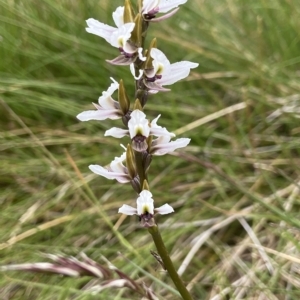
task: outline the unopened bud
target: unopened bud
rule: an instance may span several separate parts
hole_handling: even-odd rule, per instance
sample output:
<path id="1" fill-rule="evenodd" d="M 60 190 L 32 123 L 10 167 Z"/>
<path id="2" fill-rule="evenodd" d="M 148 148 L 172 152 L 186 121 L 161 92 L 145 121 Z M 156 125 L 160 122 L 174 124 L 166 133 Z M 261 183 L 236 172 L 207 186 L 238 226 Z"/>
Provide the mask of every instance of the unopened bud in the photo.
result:
<path id="1" fill-rule="evenodd" d="M 152 161 L 152 155 L 150 153 L 146 152 L 144 152 L 143 161 L 143 166 L 146 174 L 148 172 L 150 165 Z"/>
<path id="2" fill-rule="evenodd" d="M 150 191 L 150 188 L 148 183 L 146 179 L 143 181 L 143 183 L 142 190 L 146 190 Z"/>
<path id="3" fill-rule="evenodd" d="M 142 106 L 143 107 L 144 107 L 147 101 L 148 97 L 148 91 L 144 89 L 138 89 L 136 92 L 136 98 L 138 98 L 139 99 Z"/>
<path id="4" fill-rule="evenodd" d="M 143 0 L 138 0 L 138 7 L 140 13 L 142 10 L 143 4 Z"/>
<path id="5" fill-rule="evenodd" d="M 149 151 L 151 149 L 151 145 L 153 140 L 153 136 L 152 135 L 148 135 L 150 136 L 146 139 Z"/>
<path id="6" fill-rule="evenodd" d="M 119 84 L 118 95 L 118 99 L 120 106 L 121 109 L 124 115 L 126 115 L 128 111 L 130 106 L 130 102 L 125 90 L 124 83 L 123 85 L 123 80 L 121 79 Z"/>
<path id="7" fill-rule="evenodd" d="M 130 23 L 134 22 L 134 14 L 135 16 L 130 0 L 125 0 L 124 9 L 124 13 L 123 18 L 124 24 L 126 23 Z"/>
<path id="8" fill-rule="evenodd" d="M 151 49 L 153 48 L 157 48 L 157 41 L 155 37 L 151 42 L 149 46 L 149 48 L 146 55 L 145 69 L 148 70 L 148 69 L 152 69 L 153 67 L 152 63 L 153 59 L 150 54 L 151 53 Z"/>
<path id="9" fill-rule="evenodd" d="M 143 111 L 143 108 L 141 104 L 139 99 L 136 99 L 134 105 L 134 110 L 139 109 L 137 110 Z"/>
<path id="10" fill-rule="evenodd" d="M 139 177 L 138 176 L 136 177 L 130 182 L 133 188 L 137 193 L 138 195 L 141 191 L 140 183 L 139 178 Z"/>
<path id="11" fill-rule="evenodd" d="M 134 21 L 135 25 L 135 26 L 131 34 L 131 38 L 129 39 L 132 41 L 136 47 L 141 47 L 142 43 L 142 25 L 143 19 L 141 14 L 139 12 L 135 17 Z"/>
<path id="12" fill-rule="evenodd" d="M 135 162 L 135 155 L 133 150 L 130 144 L 128 144 L 126 152 L 126 165 L 128 170 L 129 176 L 130 174 L 131 179 L 133 179 L 135 178 L 137 174 Z"/>

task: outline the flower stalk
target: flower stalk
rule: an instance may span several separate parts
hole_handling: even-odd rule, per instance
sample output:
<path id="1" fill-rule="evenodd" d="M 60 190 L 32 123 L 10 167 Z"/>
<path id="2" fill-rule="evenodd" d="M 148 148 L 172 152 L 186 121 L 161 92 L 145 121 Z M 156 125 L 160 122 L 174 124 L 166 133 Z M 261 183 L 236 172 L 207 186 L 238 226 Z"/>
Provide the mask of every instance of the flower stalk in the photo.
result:
<path id="1" fill-rule="evenodd" d="M 151 227 L 149 227 L 148 230 L 152 237 L 158 252 L 166 270 L 167 270 L 174 284 L 184 300 L 193 300 L 192 296 L 191 295 L 184 284 L 182 280 L 179 276 L 175 268 L 166 248 L 161 235 L 159 229 L 157 225 Z"/>

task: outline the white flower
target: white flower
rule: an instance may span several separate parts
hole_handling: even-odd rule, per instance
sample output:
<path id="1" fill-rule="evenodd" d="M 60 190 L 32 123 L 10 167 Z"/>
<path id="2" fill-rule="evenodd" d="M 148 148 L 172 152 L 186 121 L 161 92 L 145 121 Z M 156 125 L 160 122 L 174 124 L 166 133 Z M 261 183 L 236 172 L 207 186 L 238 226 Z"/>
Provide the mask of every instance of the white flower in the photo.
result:
<path id="1" fill-rule="evenodd" d="M 172 9 L 178 7 L 178 6 L 187 2 L 187 0 L 143 0 L 143 2 L 142 13 L 146 15 L 153 16 L 158 13 L 166 13 Z M 174 13 L 174 11 L 169 14 L 174 14 L 178 9 L 176 9 Z"/>
<path id="2" fill-rule="evenodd" d="M 174 141 L 170 141 L 172 137 L 168 136 L 161 136 L 152 141 L 150 152 L 150 154 L 158 156 L 164 155 L 171 152 L 174 152 L 176 149 L 186 147 L 189 143 L 191 139 L 187 138 L 180 138 Z"/>
<path id="3" fill-rule="evenodd" d="M 102 95 L 98 100 L 99 105 L 94 103 L 93 103 L 97 110 L 95 110 L 85 111 L 77 115 L 77 117 L 80 121 L 97 120 L 104 120 L 108 118 L 111 119 L 118 119 L 122 117 L 122 111 L 121 111 L 119 103 L 116 101 L 111 97 L 114 92 L 119 88 L 119 84 L 112 78 L 111 79 L 113 82 L 110 86 L 107 91 L 102 92 Z"/>
<path id="4" fill-rule="evenodd" d="M 122 54 L 129 56 L 131 56 L 137 52 L 137 48 L 131 45 L 127 41 L 131 38 L 131 34 L 136 24 L 132 22 L 124 24 L 123 16 L 124 14 L 124 7 L 118 7 L 113 14 L 113 18 L 115 23 L 117 27 L 113 27 L 100 22 L 92 18 L 91 18 L 86 21 L 88 26 L 86 29 L 87 32 L 97 35 L 103 38 L 114 47 L 119 48 Z"/>
<path id="5" fill-rule="evenodd" d="M 133 215 L 135 214 L 139 216 L 143 222 L 145 227 L 148 227 L 153 225 L 155 225 L 151 222 L 155 213 L 162 214 L 168 214 L 174 212 L 174 210 L 170 205 L 166 204 L 165 204 L 158 208 L 154 208 L 154 201 L 152 197 L 152 193 L 147 190 L 143 190 L 139 195 L 137 199 L 137 208 L 124 204 L 123 205 L 119 210 L 118 212 L 121 213 L 128 215 Z"/>
<path id="6" fill-rule="evenodd" d="M 127 23 L 122 25 L 118 28 L 113 27 L 100 22 L 91 18 L 86 21 L 88 26 L 86 29 L 87 32 L 97 35 L 103 38 L 114 47 L 119 48 L 121 52 L 127 53 L 129 55 L 134 53 L 137 51 L 136 47 L 131 46 L 127 41 L 131 38 L 131 33 L 134 29 L 135 23 Z"/>
<path id="7" fill-rule="evenodd" d="M 156 48 L 152 48 L 150 54 L 153 59 L 152 64 L 154 69 L 146 70 L 145 73 L 147 79 L 145 82 L 146 86 L 151 90 L 155 90 L 153 92 L 161 90 L 166 90 L 162 86 L 166 85 L 170 85 L 188 76 L 190 72 L 190 69 L 198 67 L 199 64 L 187 61 L 183 61 L 171 64 L 163 52 Z"/>
<path id="8" fill-rule="evenodd" d="M 114 127 L 110 129 L 105 132 L 105 136 L 112 136 L 117 138 L 121 138 L 127 135 L 129 135 L 132 141 L 132 146 L 135 150 L 140 152 L 144 151 L 148 148 L 147 139 L 150 135 L 158 136 L 169 136 L 171 137 L 176 135 L 167 131 L 167 129 L 157 125 L 157 121 L 160 115 L 156 118 L 150 124 L 146 118 L 146 116 L 142 111 L 138 110 L 134 110 L 129 117 L 131 117 L 128 123 L 128 130 L 118 128 Z"/>
<path id="9" fill-rule="evenodd" d="M 91 171 L 108 179 L 115 179 L 119 182 L 122 183 L 126 183 L 131 181 L 131 179 L 127 169 L 123 164 L 123 162 L 126 158 L 126 152 L 124 152 L 120 157 L 116 157 L 110 164 L 109 168 L 105 168 L 99 165 L 90 165 L 89 168 Z"/>

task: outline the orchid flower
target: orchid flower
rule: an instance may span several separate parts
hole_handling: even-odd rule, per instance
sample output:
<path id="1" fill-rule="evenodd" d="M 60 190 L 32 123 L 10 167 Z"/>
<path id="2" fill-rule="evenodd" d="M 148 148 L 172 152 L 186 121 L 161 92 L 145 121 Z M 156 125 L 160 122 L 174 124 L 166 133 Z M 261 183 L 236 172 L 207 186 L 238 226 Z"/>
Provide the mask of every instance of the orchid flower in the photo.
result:
<path id="1" fill-rule="evenodd" d="M 116 157 L 110 164 L 109 168 L 105 168 L 99 165 L 90 165 L 89 168 L 93 173 L 100 175 L 108 179 L 115 179 L 119 182 L 122 183 L 126 183 L 131 181 L 131 179 L 127 169 L 124 165 L 123 162 L 126 158 L 126 152 L 124 152 L 120 157 Z"/>
<path id="2" fill-rule="evenodd" d="M 198 67 L 199 64 L 187 61 L 183 61 L 171 64 L 163 52 L 156 48 L 151 48 L 150 55 L 153 59 L 152 63 L 153 67 L 152 69 L 145 70 L 145 74 L 147 78 L 145 81 L 145 85 L 150 89 L 150 92 L 155 93 L 158 91 L 167 91 L 169 90 L 162 87 L 165 85 L 170 85 L 188 76 L 190 72 L 190 69 Z"/>
<path id="3" fill-rule="evenodd" d="M 170 17 L 178 11 L 178 6 L 187 2 L 187 0 L 175 0 L 171 1 L 167 0 L 143 0 L 142 13 L 145 17 L 147 21 L 161 21 L 165 19 Z M 169 12 L 172 8 L 176 8 L 174 10 L 162 17 L 157 18 L 153 19 L 157 13 L 165 13 Z"/>
<path id="4" fill-rule="evenodd" d="M 103 38 L 110 44 L 114 47 L 119 48 L 120 52 L 125 54 L 131 57 L 137 50 L 137 48 L 131 45 L 127 42 L 130 38 L 135 25 L 134 23 L 127 23 L 122 25 L 118 28 L 113 27 L 100 22 L 92 18 L 91 18 L 86 21 L 88 26 L 86 29 L 87 32 L 97 35 Z"/>
<path id="5" fill-rule="evenodd" d="M 111 97 L 114 92 L 119 88 L 119 84 L 112 78 L 111 79 L 113 82 L 110 86 L 107 91 L 102 92 L 102 95 L 98 100 L 99 105 L 94 103 L 93 103 L 97 110 L 93 110 L 85 111 L 77 115 L 77 118 L 81 121 L 95 120 L 99 120 L 112 119 L 112 120 L 121 118 L 123 114 L 120 107 L 119 102 L 116 101 Z"/>
<path id="6" fill-rule="evenodd" d="M 118 48 L 121 54 L 121 55 L 112 60 L 106 60 L 110 63 L 116 65 L 128 65 L 134 62 L 138 56 L 140 60 L 145 61 L 146 59 L 142 53 L 143 50 L 140 46 L 139 48 L 134 45 L 129 41 L 133 30 L 135 26 L 135 23 L 131 22 L 124 24 L 124 7 L 119 6 L 113 13 L 113 19 L 117 27 L 113 27 L 100 22 L 92 18 L 91 18 L 86 21 L 88 26 L 86 29 L 87 32 L 97 35 L 103 38 L 114 47 Z"/>
<path id="7" fill-rule="evenodd" d="M 137 202 L 137 208 L 124 204 L 123 205 L 119 210 L 118 212 L 121 213 L 128 215 L 133 215 L 135 214 L 139 216 L 144 224 L 145 227 L 149 227 L 154 225 L 153 220 L 154 214 L 156 213 L 164 215 L 164 214 L 168 214 L 174 212 L 174 210 L 169 204 L 165 204 L 157 208 L 154 208 L 154 201 L 152 197 L 152 193 L 151 192 L 147 190 L 143 190 L 139 195 L 136 202 Z"/>
<path id="8" fill-rule="evenodd" d="M 113 17 L 115 24 L 118 27 L 113 27 L 100 22 L 92 18 L 91 18 L 86 21 L 88 26 L 86 29 L 87 32 L 97 35 L 103 38 L 114 47 L 118 48 L 122 54 L 127 58 L 134 56 L 138 50 L 138 48 L 128 42 L 131 36 L 131 33 L 135 27 L 135 23 L 131 22 L 124 24 L 124 18 L 123 20 L 124 11 L 124 7 L 118 7 L 113 14 Z M 131 59 L 128 64 L 132 62 Z"/>
<path id="9" fill-rule="evenodd" d="M 160 115 L 156 118 L 149 124 L 148 120 L 146 119 L 146 115 L 140 110 L 136 109 L 131 113 L 130 117 L 131 117 L 128 123 L 128 129 L 122 129 L 114 127 L 110 129 L 105 132 L 105 136 L 112 136 L 117 138 L 121 138 L 127 135 L 129 135 L 132 140 L 132 145 L 133 149 L 140 152 L 144 151 L 148 148 L 147 139 L 150 135 L 158 136 L 175 136 L 174 134 L 167 131 L 167 129 L 157 125 L 157 121 Z"/>

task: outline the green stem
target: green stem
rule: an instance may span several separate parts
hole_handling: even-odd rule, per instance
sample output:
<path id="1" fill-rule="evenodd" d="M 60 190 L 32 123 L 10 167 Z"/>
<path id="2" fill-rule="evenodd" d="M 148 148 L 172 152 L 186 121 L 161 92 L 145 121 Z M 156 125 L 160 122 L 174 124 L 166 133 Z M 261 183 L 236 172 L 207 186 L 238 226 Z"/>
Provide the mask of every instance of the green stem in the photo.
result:
<path id="1" fill-rule="evenodd" d="M 163 262 L 165 267 L 169 274 L 176 287 L 184 300 L 193 300 L 192 296 L 186 288 L 183 282 L 179 276 L 174 266 L 165 246 L 161 236 L 157 225 L 148 228 L 149 233 L 151 234 L 157 249 L 158 253 L 160 256 Z"/>

